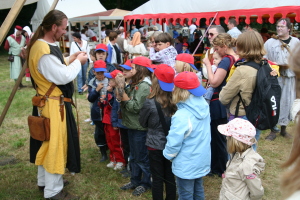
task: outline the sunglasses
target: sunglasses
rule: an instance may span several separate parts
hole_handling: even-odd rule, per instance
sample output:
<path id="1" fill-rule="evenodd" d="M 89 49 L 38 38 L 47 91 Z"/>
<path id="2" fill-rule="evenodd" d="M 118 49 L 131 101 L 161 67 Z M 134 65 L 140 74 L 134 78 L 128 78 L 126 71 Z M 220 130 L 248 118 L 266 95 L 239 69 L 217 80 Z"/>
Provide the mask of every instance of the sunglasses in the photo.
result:
<path id="1" fill-rule="evenodd" d="M 209 33 L 208 32 L 209 36 L 213 37 L 215 34 L 213 33 Z"/>

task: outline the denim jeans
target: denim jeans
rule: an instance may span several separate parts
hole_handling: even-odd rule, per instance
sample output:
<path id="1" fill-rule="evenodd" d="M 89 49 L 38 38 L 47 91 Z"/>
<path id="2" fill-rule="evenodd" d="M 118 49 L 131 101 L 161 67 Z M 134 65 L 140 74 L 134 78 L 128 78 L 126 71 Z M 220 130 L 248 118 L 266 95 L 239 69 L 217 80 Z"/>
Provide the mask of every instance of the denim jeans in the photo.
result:
<path id="1" fill-rule="evenodd" d="M 204 200 L 205 198 L 204 192 L 203 181 L 202 176 L 201 178 L 193 179 L 182 179 L 178 177 L 176 177 L 177 186 L 179 195 L 179 200 Z"/>
<path id="2" fill-rule="evenodd" d="M 87 73 L 88 65 L 89 67 L 89 63 L 88 61 L 83 65 L 81 66 L 81 70 L 79 72 L 77 76 L 77 82 L 78 92 L 83 92 L 83 90 L 81 89 L 86 82 Z"/>
<path id="3" fill-rule="evenodd" d="M 150 188 L 151 186 L 151 182 L 150 177 L 151 177 L 149 160 L 147 146 L 146 148 L 145 142 L 146 144 L 146 139 L 147 131 L 142 131 L 138 130 L 128 129 L 128 135 L 130 150 L 130 156 L 131 178 L 131 183 L 136 186 L 142 186 L 146 188 Z"/>

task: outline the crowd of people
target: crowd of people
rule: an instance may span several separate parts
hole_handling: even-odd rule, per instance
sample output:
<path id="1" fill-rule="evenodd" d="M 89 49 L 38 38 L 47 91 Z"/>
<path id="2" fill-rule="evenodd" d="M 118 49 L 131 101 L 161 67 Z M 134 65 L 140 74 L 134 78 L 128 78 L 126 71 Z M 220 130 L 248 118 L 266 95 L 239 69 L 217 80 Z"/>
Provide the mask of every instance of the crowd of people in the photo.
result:
<path id="1" fill-rule="evenodd" d="M 267 40 L 265 44 L 262 35 L 253 29 L 238 34 L 235 20 L 229 20 L 227 34 L 222 26 L 213 25 L 208 28 L 208 39 L 212 46 L 206 53 L 203 60 L 203 69 L 196 67 L 194 58 L 185 48 L 201 37 L 201 30 L 195 25 L 187 29 L 186 35 L 189 39 L 182 44 L 182 49 L 179 53 L 171 34 L 161 32 L 155 27 L 146 35 L 133 26 L 131 32 L 124 32 L 124 28 L 106 31 L 105 38 L 94 49 L 90 49 L 87 42 L 80 33 L 74 31 L 69 57 L 64 57 L 55 42 L 66 33 L 67 15 L 55 9 L 47 14 L 33 36 L 30 31 L 26 31 L 30 41 L 27 45 L 27 62 L 38 94 L 42 96 L 48 93 L 50 87 L 55 86 L 44 107 L 34 107 L 33 114 L 51 118 L 50 129 L 50 140 L 41 142 L 30 138 L 30 161 L 38 166 L 37 185 L 47 199 L 79 199 L 62 188 L 68 183 L 62 177 L 66 168 L 72 173 L 80 173 L 80 159 L 79 138 L 75 120 L 72 111 L 72 96 L 75 90 L 72 82 L 77 76 L 77 90 L 79 94 L 87 93 L 87 98 L 90 103 L 90 117 L 95 125 L 94 140 L 101 154 L 100 162 L 108 162 L 107 167 L 121 171 L 124 177 L 130 177 L 130 182 L 120 187 L 121 190 L 133 190 L 132 195 L 139 196 L 152 188 L 152 198 L 156 200 L 165 199 L 175 199 L 178 195 L 180 200 L 205 199 L 203 176 L 217 176 L 223 178 L 219 199 L 262 199 L 264 192 L 260 176 L 265 166 L 264 159 L 256 152 L 261 131 L 248 121 L 244 105 L 238 103 L 241 95 L 246 107 L 251 103 L 253 93 L 256 87 L 257 69 L 247 65 L 247 62 L 259 63 L 265 58 L 276 63 L 279 68 L 269 66 L 271 76 L 277 76 L 282 89 L 278 124 L 281 128 L 273 127 L 266 139 L 274 140 L 278 131 L 284 138 L 292 138 L 285 129 L 291 119 L 288 111 L 296 97 L 295 84 L 295 74 L 288 61 L 289 54 L 299 45 L 300 41 L 289 35 L 291 24 L 288 18 L 279 19 L 277 23 L 277 38 Z M 15 33 L 8 38 L 6 46 L 13 55 L 19 55 L 20 46 L 27 41 L 20 35 L 21 27 L 17 26 Z M 291 166 L 298 154 L 292 152 L 292 156 L 284 166 Z M 203 86 L 203 73 L 207 79 L 207 86 Z M 294 188 L 288 196 L 300 189 Z M 21 62 L 16 56 L 14 62 Z M 142 37 L 148 38 L 143 44 Z M 15 69 L 13 61 L 10 68 Z M 64 113 L 59 109 L 63 105 Z M 91 34 L 89 38 L 97 38 Z M 295 145 L 294 152 L 299 147 Z M 289 181 L 287 175 L 284 181 Z M 88 72 L 88 65 L 92 66 Z"/>

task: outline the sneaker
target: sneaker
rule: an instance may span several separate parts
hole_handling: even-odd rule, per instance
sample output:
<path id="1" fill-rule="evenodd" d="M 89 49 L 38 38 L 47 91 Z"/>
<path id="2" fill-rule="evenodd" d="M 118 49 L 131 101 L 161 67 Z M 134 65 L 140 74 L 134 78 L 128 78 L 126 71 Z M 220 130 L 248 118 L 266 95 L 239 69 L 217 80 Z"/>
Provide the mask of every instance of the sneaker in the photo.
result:
<path id="1" fill-rule="evenodd" d="M 266 140 L 273 141 L 276 137 L 276 133 L 275 133 L 271 131 L 271 133 L 264 139 Z"/>
<path id="2" fill-rule="evenodd" d="M 140 196 L 148 190 L 146 188 L 142 186 L 139 186 L 135 188 L 135 189 L 132 193 L 132 195 L 136 196 Z"/>
<path id="3" fill-rule="evenodd" d="M 85 122 L 91 122 L 91 119 L 89 118 L 85 120 L 83 121 Z"/>
<path id="4" fill-rule="evenodd" d="M 90 124 L 90 125 L 94 125 L 94 124 L 93 120 Z"/>
<path id="5" fill-rule="evenodd" d="M 124 166 L 125 165 L 121 162 L 117 162 L 114 168 L 114 170 L 122 170 Z"/>
<path id="6" fill-rule="evenodd" d="M 270 130 L 275 133 L 279 133 L 280 131 L 280 129 L 276 126 L 275 126 Z"/>
<path id="7" fill-rule="evenodd" d="M 111 160 L 109 164 L 107 164 L 108 169 L 109 168 L 114 168 L 116 164 L 116 163 L 112 161 Z"/>
<path id="8" fill-rule="evenodd" d="M 122 190 L 125 190 L 134 189 L 137 187 L 130 182 L 126 184 L 119 188 Z"/>

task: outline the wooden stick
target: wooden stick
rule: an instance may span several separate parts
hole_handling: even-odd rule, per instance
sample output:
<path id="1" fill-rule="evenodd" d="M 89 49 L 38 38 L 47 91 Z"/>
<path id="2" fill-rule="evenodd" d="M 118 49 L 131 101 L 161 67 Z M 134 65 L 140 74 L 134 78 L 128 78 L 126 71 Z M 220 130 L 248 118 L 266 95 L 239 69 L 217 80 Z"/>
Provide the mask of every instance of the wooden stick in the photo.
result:
<path id="1" fill-rule="evenodd" d="M 17 90 L 20 84 L 25 73 L 25 71 L 27 67 L 27 61 L 25 61 L 19 76 L 8 99 L 8 100 L 1 114 L 0 119 L 0 128 L 1 126 L 3 121 L 5 117 Z M 23 6 L 26 0 L 16 0 L 16 1 L 11 10 L 0 29 L 0 34 L 1 40 L 0 42 L 2 42 L 2 37 L 4 37 L 7 33 L 2 35 L 2 32 L 1 32 L 5 22 L 8 20 L 6 19 L 12 20 L 10 25 L 7 30 L 9 29 L 15 20 Z M 58 2 L 58 0 L 54 0 L 50 10 L 49 11 L 53 10 L 56 6 Z M 13 13 L 11 17 L 10 15 L 11 11 Z"/>

